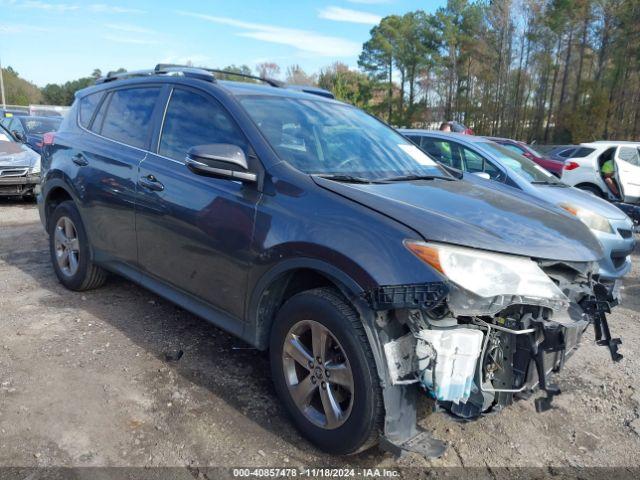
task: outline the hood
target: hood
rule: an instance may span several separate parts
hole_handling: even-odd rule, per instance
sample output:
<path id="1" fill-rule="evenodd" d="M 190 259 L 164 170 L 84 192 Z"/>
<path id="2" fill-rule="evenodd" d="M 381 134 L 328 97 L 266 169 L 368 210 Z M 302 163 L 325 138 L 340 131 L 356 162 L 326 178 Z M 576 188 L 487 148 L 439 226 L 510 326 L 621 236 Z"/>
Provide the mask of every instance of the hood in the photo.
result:
<path id="1" fill-rule="evenodd" d="M 601 244 L 583 223 L 565 211 L 550 205 L 546 207 L 531 201 L 527 195 L 510 194 L 465 181 L 432 180 L 381 184 L 347 184 L 313 176 L 313 180 L 320 186 L 397 220 L 419 233 L 425 240 L 453 244 L 492 251 L 544 259 L 572 262 L 597 261 L 603 257 Z"/>
<path id="2" fill-rule="evenodd" d="M 556 187 L 544 185 L 534 185 L 534 187 L 540 194 L 544 198 L 549 202 L 558 205 L 566 203 L 591 211 L 610 220 L 623 220 L 627 218 L 624 212 L 605 200 L 585 191 L 572 187 Z"/>
<path id="3" fill-rule="evenodd" d="M 34 167 L 39 160 L 39 155 L 28 147 L 18 142 L 8 142 L 0 141 L 0 167 L 12 166 Z"/>

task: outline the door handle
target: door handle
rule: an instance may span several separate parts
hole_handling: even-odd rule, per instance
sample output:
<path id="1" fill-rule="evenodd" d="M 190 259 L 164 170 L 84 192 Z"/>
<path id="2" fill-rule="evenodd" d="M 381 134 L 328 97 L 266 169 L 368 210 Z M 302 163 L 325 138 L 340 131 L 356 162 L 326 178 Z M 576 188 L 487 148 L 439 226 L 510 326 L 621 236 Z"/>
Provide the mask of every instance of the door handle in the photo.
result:
<path id="1" fill-rule="evenodd" d="M 160 182 L 152 175 L 146 175 L 148 176 L 142 177 L 138 180 L 138 184 L 142 187 L 152 191 L 164 191 L 164 185 Z"/>
<path id="2" fill-rule="evenodd" d="M 79 166 L 87 166 L 89 163 L 85 156 L 81 153 L 78 153 L 72 157 L 72 162 Z"/>

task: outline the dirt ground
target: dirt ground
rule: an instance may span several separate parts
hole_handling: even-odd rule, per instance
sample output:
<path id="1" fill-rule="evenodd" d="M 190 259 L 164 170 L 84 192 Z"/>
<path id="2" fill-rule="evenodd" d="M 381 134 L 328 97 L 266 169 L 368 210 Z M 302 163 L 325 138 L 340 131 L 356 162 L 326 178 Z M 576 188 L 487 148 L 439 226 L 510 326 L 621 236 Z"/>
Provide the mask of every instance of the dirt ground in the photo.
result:
<path id="1" fill-rule="evenodd" d="M 57 282 L 49 262 L 47 240 L 33 204 L 0 199 L 0 467 L 65 466 L 186 466 L 193 477 L 206 466 L 307 467 L 351 466 L 425 472 L 434 466 L 479 467 L 491 473 L 503 467 L 536 467 L 553 468 L 590 466 L 613 467 L 640 467 L 640 265 L 637 251 L 634 268 L 624 282 L 623 303 L 609 318 L 614 335 L 622 337 L 624 360 L 613 365 L 605 348 L 595 346 L 591 329 L 585 335 L 583 344 L 557 380 L 564 392 L 554 402 L 556 409 L 537 415 L 531 400 L 518 402 L 501 413 L 469 423 L 455 423 L 443 414 L 430 414 L 428 401 L 423 401 L 421 425 L 450 444 L 445 457 L 430 462 L 412 453 L 399 459 L 375 449 L 347 459 L 323 455 L 298 435 L 277 400 L 271 384 L 266 355 L 137 286 L 113 276 L 104 288 L 84 293 L 68 292 Z M 178 362 L 166 359 L 180 349 L 185 354 Z"/>

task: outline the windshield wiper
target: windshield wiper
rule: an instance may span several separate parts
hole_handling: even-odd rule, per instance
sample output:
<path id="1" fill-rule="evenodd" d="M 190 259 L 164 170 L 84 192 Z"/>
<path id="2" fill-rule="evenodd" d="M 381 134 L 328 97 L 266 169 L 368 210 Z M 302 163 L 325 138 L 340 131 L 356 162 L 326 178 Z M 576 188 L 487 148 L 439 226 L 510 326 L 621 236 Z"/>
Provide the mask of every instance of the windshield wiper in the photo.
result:
<path id="1" fill-rule="evenodd" d="M 377 179 L 381 182 L 392 182 L 403 181 L 426 180 L 430 180 L 439 179 L 452 181 L 455 178 L 441 175 L 428 175 L 411 174 L 407 175 L 396 176 Z"/>
<path id="2" fill-rule="evenodd" d="M 316 174 L 315 176 L 339 182 L 352 183 L 358 183 L 365 184 L 376 183 L 376 181 L 362 177 L 340 174 Z"/>

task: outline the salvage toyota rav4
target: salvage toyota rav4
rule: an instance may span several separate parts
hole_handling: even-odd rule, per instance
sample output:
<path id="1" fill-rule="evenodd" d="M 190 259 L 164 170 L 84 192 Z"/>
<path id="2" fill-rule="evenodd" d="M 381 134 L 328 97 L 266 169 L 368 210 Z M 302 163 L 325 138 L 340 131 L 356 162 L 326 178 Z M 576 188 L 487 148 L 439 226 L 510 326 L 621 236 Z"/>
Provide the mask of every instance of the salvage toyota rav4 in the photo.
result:
<path id="1" fill-rule="evenodd" d="M 616 302 L 616 293 L 600 284 L 595 273 L 603 250 L 584 224 L 563 210 L 460 180 L 383 123 L 353 107 L 331 99 L 329 92 L 279 84 L 217 81 L 212 70 L 160 65 L 153 70 L 109 76 L 79 93 L 59 131 L 46 137 L 42 156 L 43 182 L 39 196 L 40 214 L 49 236 L 52 265 L 59 280 L 72 291 L 99 287 L 109 271 L 128 278 L 269 353 L 276 391 L 300 431 L 321 449 L 337 453 L 354 453 L 377 443 L 390 451 L 415 450 L 427 455 L 440 455 L 443 445 L 416 427 L 417 395 L 433 396 L 436 408 L 463 419 L 473 419 L 535 392 L 537 410 L 547 410 L 560 389 L 549 382 L 578 344 L 587 326 L 593 322 L 598 343 L 609 348 L 614 361 L 619 359 L 618 339 L 611 339 L 605 315 Z"/>

